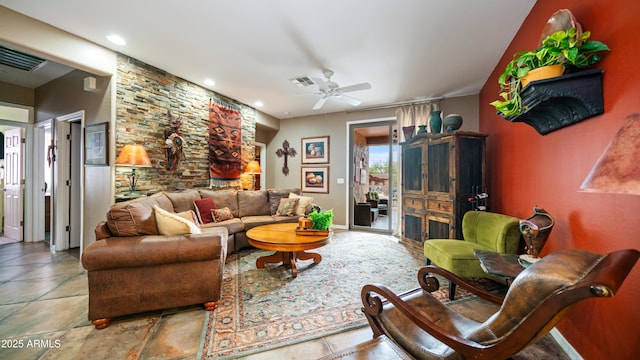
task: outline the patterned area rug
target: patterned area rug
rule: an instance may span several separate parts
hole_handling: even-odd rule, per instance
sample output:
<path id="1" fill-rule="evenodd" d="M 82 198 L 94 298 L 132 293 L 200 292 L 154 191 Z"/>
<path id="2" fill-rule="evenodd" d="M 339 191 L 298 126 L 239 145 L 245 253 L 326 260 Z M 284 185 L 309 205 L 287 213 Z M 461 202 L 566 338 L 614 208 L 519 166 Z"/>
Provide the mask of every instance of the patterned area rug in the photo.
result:
<path id="1" fill-rule="evenodd" d="M 323 258 L 320 264 L 312 265 L 312 261 L 299 261 L 297 278 L 293 279 L 289 270 L 281 266 L 267 265 L 265 269 L 256 269 L 256 258 L 272 253 L 255 249 L 242 251 L 229 257 L 225 269 L 222 297 L 218 309 L 207 314 L 198 359 L 229 359 L 316 338 L 366 325 L 366 319 L 361 310 L 360 291 L 363 285 L 370 283 L 382 283 L 397 293 L 417 287 L 417 271 L 424 263 L 423 254 L 413 254 L 404 246 L 395 242 L 393 237 L 366 233 L 348 232 L 336 232 L 329 245 L 313 251 L 321 254 Z M 441 281 L 441 289 L 433 294 L 446 302 L 448 298 L 447 281 Z M 456 298 L 468 295 L 460 288 Z"/>

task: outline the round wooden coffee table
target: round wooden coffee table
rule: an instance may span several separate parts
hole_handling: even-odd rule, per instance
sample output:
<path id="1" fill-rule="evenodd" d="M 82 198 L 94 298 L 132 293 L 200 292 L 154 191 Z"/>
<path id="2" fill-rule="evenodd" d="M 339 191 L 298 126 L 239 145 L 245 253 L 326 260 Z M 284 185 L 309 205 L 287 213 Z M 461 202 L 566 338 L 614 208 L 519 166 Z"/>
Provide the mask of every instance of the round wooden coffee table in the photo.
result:
<path id="1" fill-rule="evenodd" d="M 297 223 L 285 223 L 283 224 L 273 224 L 258 226 L 247 231 L 247 235 L 249 244 L 259 249 L 276 251 L 273 255 L 259 257 L 256 261 L 257 268 L 264 268 L 266 263 L 280 263 L 291 268 L 292 277 L 297 277 L 297 270 L 296 261 L 313 259 L 313 264 L 319 264 L 323 257 L 317 253 L 309 253 L 304 251 L 322 247 L 329 243 L 330 239 L 330 235 L 298 235 L 296 232 Z"/>

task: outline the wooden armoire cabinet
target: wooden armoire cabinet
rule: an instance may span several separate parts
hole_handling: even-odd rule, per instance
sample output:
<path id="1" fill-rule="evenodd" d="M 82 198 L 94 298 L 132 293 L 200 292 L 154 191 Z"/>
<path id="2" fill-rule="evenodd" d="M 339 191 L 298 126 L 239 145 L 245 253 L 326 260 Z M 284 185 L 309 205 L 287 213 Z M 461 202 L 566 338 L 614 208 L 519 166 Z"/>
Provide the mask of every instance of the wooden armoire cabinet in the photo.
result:
<path id="1" fill-rule="evenodd" d="M 424 241 L 436 238 L 447 238 L 462 239 L 461 222 L 464 213 L 472 209 L 472 204 L 469 200 L 475 192 L 485 192 L 485 161 L 486 155 L 485 134 L 463 131 L 456 131 L 451 133 L 437 134 L 420 134 L 402 144 L 402 240 L 409 246 L 422 251 Z"/>

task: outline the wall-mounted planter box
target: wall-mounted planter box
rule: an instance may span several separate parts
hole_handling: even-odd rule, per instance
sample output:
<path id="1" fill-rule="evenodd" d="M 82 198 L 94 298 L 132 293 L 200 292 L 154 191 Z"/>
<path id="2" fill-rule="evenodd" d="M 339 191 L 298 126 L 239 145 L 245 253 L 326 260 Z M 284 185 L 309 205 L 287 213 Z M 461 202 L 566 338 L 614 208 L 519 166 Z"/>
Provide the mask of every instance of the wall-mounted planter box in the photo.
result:
<path id="1" fill-rule="evenodd" d="M 523 113 L 517 116 L 504 118 L 512 122 L 524 122 L 531 126 L 543 135 L 583 120 L 604 113 L 602 85 L 602 69 L 594 69 L 543 80 L 533 81 L 521 90 Z"/>

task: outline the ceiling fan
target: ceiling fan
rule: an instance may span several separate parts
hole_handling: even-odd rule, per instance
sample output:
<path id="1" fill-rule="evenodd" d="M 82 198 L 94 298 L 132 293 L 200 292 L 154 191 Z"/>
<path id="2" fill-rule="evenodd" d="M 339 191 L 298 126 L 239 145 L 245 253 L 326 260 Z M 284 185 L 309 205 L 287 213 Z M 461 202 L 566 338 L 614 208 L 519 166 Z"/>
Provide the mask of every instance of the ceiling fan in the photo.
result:
<path id="1" fill-rule="evenodd" d="M 335 73 L 331 70 L 326 69 L 322 71 L 326 79 L 316 78 L 311 78 L 319 86 L 319 92 L 314 94 L 323 96 L 316 102 L 313 108 L 315 110 L 322 108 L 327 99 L 334 96 L 337 99 L 353 106 L 358 106 L 362 101 L 343 94 L 349 92 L 371 89 L 371 85 L 368 83 L 362 83 L 349 86 L 341 87 L 335 82 L 330 79 Z"/>

